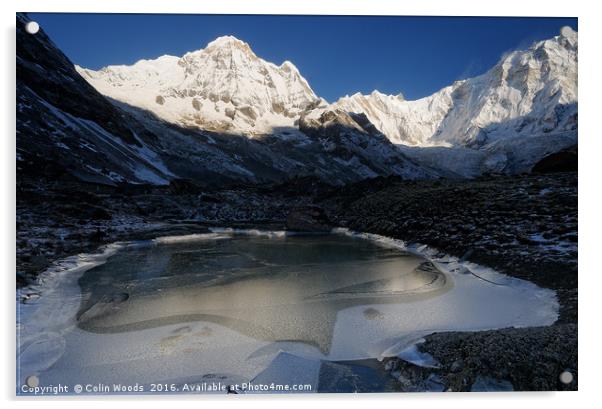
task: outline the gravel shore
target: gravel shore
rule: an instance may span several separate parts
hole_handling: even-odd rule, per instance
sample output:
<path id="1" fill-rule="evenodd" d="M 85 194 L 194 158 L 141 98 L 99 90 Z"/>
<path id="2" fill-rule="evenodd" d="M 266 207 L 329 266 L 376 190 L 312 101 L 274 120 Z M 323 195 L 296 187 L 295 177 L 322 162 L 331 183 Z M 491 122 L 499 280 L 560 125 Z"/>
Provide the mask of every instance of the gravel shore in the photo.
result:
<path id="1" fill-rule="evenodd" d="M 505 274 L 534 282 L 539 286 L 556 290 L 560 305 L 560 317 L 552 327 L 512 329 L 467 333 L 440 333 L 427 336 L 425 343 L 418 345 L 419 350 L 431 354 L 442 366 L 436 370 L 420 368 L 397 359 L 387 364 L 393 375 L 398 377 L 406 390 L 428 389 L 431 384 L 440 385 L 442 390 L 467 391 L 476 388 L 527 390 L 577 390 L 577 372 L 577 173 L 534 174 L 515 177 L 497 177 L 466 181 L 408 182 L 389 177 L 349 186 L 321 199 L 334 223 L 353 229 L 425 244 L 452 255 L 493 268 Z M 560 383 L 559 376 L 564 371 L 570 371 L 574 379 L 568 384 Z"/>

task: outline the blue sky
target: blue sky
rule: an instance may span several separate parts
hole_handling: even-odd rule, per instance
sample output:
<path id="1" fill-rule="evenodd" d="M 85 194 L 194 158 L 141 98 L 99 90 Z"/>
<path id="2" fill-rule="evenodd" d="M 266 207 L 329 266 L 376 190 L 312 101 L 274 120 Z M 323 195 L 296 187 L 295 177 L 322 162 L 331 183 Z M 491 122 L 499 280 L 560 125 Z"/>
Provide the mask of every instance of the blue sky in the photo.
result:
<path id="1" fill-rule="evenodd" d="M 63 14 L 29 13 L 73 62 L 85 67 L 95 69 L 112 64 L 131 64 L 142 58 L 155 58 L 163 54 L 179 55 L 205 47 L 208 42 L 221 35 L 233 35 L 249 43 L 257 55 L 277 64 L 289 59 L 296 65 L 318 95 L 333 101 L 344 95 L 357 92 L 368 93 L 375 89 L 392 94 L 403 93 L 409 100 L 429 95 L 456 80 L 481 74 L 495 64 L 503 53 L 519 48 L 526 48 L 534 41 L 552 37 L 566 24 L 577 30 L 577 18 L 513 18 L 313 16 L 175 15 L 125 14 Z"/>

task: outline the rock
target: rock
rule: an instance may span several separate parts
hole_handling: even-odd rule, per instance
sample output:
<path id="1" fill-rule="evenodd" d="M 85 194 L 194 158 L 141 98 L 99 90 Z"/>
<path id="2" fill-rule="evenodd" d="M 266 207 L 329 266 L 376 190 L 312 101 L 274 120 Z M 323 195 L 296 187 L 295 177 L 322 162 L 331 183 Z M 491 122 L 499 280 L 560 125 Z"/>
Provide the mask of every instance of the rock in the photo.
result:
<path id="1" fill-rule="evenodd" d="M 253 120 L 257 119 L 258 115 L 256 111 L 252 107 L 248 106 L 242 106 L 244 107 L 239 107 L 238 110 L 240 113 L 248 117 Z"/>
<path id="2" fill-rule="evenodd" d="M 464 363 L 461 359 L 457 359 L 459 360 L 454 361 L 451 366 L 450 368 L 450 372 L 455 373 L 459 372 L 463 369 L 464 365 Z"/>
<path id="3" fill-rule="evenodd" d="M 286 228 L 290 230 L 312 232 L 330 232 L 334 228 L 322 208 L 315 206 L 306 206 L 294 209 L 288 214 L 286 221 Z"/>
<path id="4" fill-rule="evenodd" d="M 111 220 L 112 217 L 110 213 L 105 209 L 99 206 L 92 206 L 90 209 L 89 216 L 91 220 Z"/>
<path id="5" fill-rule="evenodd" d="M 283 103 L 281 102 L 272 102 L 272 109 L 275 113 L 280 114 L 284 112 L 285 111 L 285 107 Z"/>
<path id="6" fill-rule="evenodd" d="M 474 249 L 470 248 L 470 249 L 466 251 L 459 261 L 462 262 L 467 261 L 474 252 Z"/>
<path id="7" fill-rule="evenodd" d="M 40 299 L 41 295 L 38 293 L 32 293 L 24 295 L 22 301 L 26 304 L 34 303 Z"/>
<path id="8" fill-rule="evenodd" d="M 170 181 L 169 188 L 170 193 L 177 194 L 194 194 L 201 193 L 202 191 L 201 187 L 193 181 L 189 179 L 174 179 Z"/>
<path id="9" fill-rule="evenodd" d="M 98 228 L 95 232 L 91 233 L 88 239 L 92 242 L 96 243 L 100 243 L 101 242 L 106 238 L 107 234 L 103 230 L 99 229 Z"/>
<path id="10" fill-rule="evenodd" d="M 193 98 L 192 103 L 193 108 L 197 111 L 200 111 L 202 107 L 202 103 L 201 103 L 200 99 L 197 98 Z"/>
<path id="11" fill-rule="evenodd" d="M 471 388 L 471 392 L 497 392 L 514 391 L 513 385 L 509 381 L 505 380 L 500 380 L 485 376 L 478 376 Z"/>
<path id="12" fill-rule="evenodd" d="M 435 374 L 430 374 L 426 380 L 425 383 L 425 387 L 426 391 L 433 392 L 442 392 L 445 390 L 445 386 L 443 381 L 439 375 Z"/>
<path id="13" fill-rule="evenodd" d="M 45 268 L 49 265 L 49 261 L 46 256 L 42 255 L 34 255 L 30 257 L 30 262 L 33 267 L 40 270 Z"/>
<path id="14" fill-rule="evenodd" d="M 384 318 L 384 314 L 378 310 L 373 308 L 368 308 L 363 311 L 363 313 L 364 317 L 369 320 L 383 319 Z"/>
<path id="15" fill-rule="evenodd" d="M 401 373 L 399 373 L 399 374 L 396 378 L 403 388 L 408 388 L 412 386 L 413 384 L 413 382 Z"/>
<path id="16" fill-rule="evenodd" d="M 234 118 L 236 114 L 236 109 L 230 108 L 226 108 L 225 111 L 225 115 L 231 119 L 235 119 Z"/>
<path id="17" fill-rule="evenodd" d="M 397 359 L 389 359 L 385 364 L 384 369 L 387 371 L 391 372 L 397 370 L 399 367 L 399 360 Z"/>
<path id="18" fill-rule="evenodd" d="M 128 293 L 122 293 L 124 292 L 120 293 L 116 293 L 110 296 L 110 301 L 114 303 L 118 303 L 127 301 L 129 298 L 130 297 Z"/>
<path id="19" fill-rule="evenodd" d="M 532 172 L 537 173 L 569 172 L 576 172 L 578 169 L 578 154 L 577 145 L 549 155 L 545 157 L 535 164 L 532 169 Z"/>

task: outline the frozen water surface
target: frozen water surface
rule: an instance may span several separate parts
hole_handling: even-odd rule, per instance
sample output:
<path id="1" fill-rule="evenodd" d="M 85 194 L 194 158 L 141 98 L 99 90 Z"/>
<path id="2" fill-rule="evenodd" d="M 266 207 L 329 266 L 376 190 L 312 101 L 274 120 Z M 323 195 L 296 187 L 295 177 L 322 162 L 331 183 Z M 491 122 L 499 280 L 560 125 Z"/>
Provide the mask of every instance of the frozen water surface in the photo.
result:
<path id="1" fill-rule="evenodd" d="M 109 384 L 141 385 L 147 393 L 151 383 L 183 385 L 207 382 L 291 385 L 311 385 L 311 391 L 350 387 L 345 372 L 353 372 L 353 379 L 371 377 L 375 370 L 360 365 L 342 366 L 340 362 L 397 356 L 425 361 L 413 344 L 434 331 L 477 330 L 516 326 L 550 325 L 556 320 L 558 306 L 554 292 L 439 253 L 424 246 L 407 246 L 402 242 L 378 236 L 339 230 L 329 235 L 293 235 L 282 232 L 239 231 L 217 228 L 213 233 L 180 237 L 164 237 L 149 242 L 119 243 L 105 247 L 100 253 L 68 258 L 43 274 L 39 283 L 21 291 L 18 306 L 18 378 L 20 386 L 30 374 L 38 376 L 41 385 Z M 369 378 L 363 384 L 374 384 Z"/>

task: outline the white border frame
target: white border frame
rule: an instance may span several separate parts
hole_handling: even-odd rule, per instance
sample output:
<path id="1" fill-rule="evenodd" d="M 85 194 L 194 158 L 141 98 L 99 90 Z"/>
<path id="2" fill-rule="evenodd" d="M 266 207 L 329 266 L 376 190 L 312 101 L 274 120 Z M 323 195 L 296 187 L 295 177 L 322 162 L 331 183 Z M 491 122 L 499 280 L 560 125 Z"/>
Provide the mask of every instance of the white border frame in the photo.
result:
<path id="1" fill-rule="evenodd" d="M 209 1 L 177 0 L 156 1 L 94 0 L 5 0 L 1 3 L 3 28 L 2 95 L 0 99 L 3 129 L 1 170 L 3 194 L 1 247 L 4 265 L 3 273 L 4 307 L 2 317 L 6 338 L 2 339 L 6 358 L 0 381 L 4 398 L 19 404 L 39 404 L 61 407 L 81 407 L 81 400 L 48 398 L 35 401 L 29 398 L 14 398 L 15 372 L 14 286 L 15 252 L 15 11 L 44 12 L 185 13 L 228 14 L 318 14 L 341 15 L 410 15 L 579 17 L 580 138 L 579 263 L 580 286 L 579 309 L 581 328 L 579 336 L 579 392 L 452 394 L 398 394 L 291 396 L 229 396 L 225 398 L 201 397 L 175 397 L 87 398 L 85 404 L 94 407 L 109 405 L 143 405 L 147 407 L 160 407 L 174 400 L 195 407 L 218 404 L 259 408 L 278 406 L 305 407 L 309 405 L 330 405 L 341 402 L 352 407 L 364 407 L 371 404 L 419 407 L 438 405 L 454 408 L 486 407 L 507 409 L 510 404 L 545 404 L 549 407 L 565 408 L 596 400 L 601 364 L 598 344 L 600 337 L 598 306 L 594 304 L 601 286 L 599 264 L 600 202 L 599 186 L 601 174 L 598 157 L 602 154 L 602 133 L 598 124 L 601 105 L 599 42 L 601 38 L 601 15 L 592 2 L 506 0 L 502 2 L 426 0 L 415 1 L 385 0 L 216 0 Z"/>

